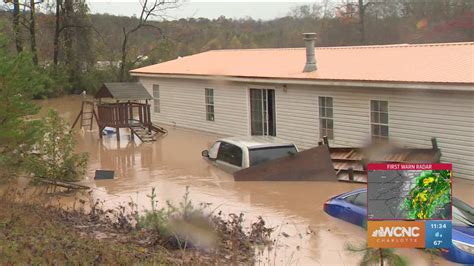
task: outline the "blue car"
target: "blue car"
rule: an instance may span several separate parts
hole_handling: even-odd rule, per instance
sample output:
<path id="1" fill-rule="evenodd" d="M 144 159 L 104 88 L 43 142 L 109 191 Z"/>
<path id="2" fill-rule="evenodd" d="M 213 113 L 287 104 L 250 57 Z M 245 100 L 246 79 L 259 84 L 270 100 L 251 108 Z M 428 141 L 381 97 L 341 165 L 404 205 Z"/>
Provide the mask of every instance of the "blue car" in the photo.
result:
<path id="1" fill-rule="evenodd" d="M 441 253 L 444 258 L 450 261 L 463 264 L 474 264 L 474 208 L 460 200 L 453 197 L 452 201 L 453 205 L 452 214 L 452 246 L 447 249 L 441 249 Z M 367 224 L 367 188 L 350 191 L 331 198 L 324 203 L 324 211 L 332 216 L 362 227 L 366 228 Z"/>

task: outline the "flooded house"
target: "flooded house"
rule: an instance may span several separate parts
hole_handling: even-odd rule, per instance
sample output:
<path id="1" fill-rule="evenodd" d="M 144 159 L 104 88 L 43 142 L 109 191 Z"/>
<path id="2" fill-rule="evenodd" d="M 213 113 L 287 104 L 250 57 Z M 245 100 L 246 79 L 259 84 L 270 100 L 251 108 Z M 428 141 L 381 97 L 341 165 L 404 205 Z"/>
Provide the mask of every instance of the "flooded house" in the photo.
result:
<path id="1" fill-rule="evenodd" d="M 295 143 L 302 149 L 316 146 L 323 136 L 328 136 L 331 147 L 362 146 L 374 139 L 388 140 L 406 147 L 431 148 L 431 138 L 435 136 L 442 153 L 441 161 L 453 163 L 455 176 L 474 180 L 474 83 L 473 62 L 474 42 L 459 43 L 379 45 L 346 47 L 315 47 L 315 33 L 304 34 L 304 48 L 241 49 L 213 50 L 130 71 L 153 96 L 152 120 L 159 123 L 233 136 L 260 135 L 272 135 Z"/>

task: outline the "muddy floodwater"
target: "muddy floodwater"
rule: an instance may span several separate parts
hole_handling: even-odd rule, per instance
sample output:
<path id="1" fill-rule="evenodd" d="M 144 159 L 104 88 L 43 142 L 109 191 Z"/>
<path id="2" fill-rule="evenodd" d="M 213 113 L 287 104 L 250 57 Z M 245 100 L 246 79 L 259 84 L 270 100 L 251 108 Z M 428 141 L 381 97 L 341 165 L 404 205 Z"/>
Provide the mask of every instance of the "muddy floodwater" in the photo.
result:
<path id="1" fill-rule="evenodd" d="M 144 143 L 129 141 L 130 132 L 126 130 L 121 131 L 121 141 L 117 143 L 115 135 L 106 136 L 100 141 L 96 124 L 92 131 L 76 128 L 78 151 L 89 153 L 88 182 L 93 188 L 93 198 L 102 199 L 109 208 L 133 199 L 142 209 L 150 206 L 148 195 L 153 187 L 157 188 L 158 199 L 163 205 L 166 200 L 178 203 L 189 185 L 191 199 L 196 205 L 200 202 L 211 203 L 211 209 L 217 208 L 225 213 L 244 213 L 247 222 L 254 221 L 261 215 L 269 225 L 277 227 L 273 237 L 277 240 L 277 248 L 260 256 L 261 264 L 338 265 L 357 265 L 361 257 L 345 251 L 345 243 L 364 243 L 367 232 L 358 227 L 329 216 L 322 211 L 324 202 L 330 197 L 366 185 L 342 183 L 308 182 L 234 182 L 233 177 L 217 169 L 202 159 L 201 151 L 208 148 L 213 141 L 222 136 L 171 127 L 166 127 L 169 131 L 168 135 L 150 143 Z M 49 108 L 57 109 L 63 117 L 72 123 L 80 110 L 80 99 L 77 95 L 38 102 L 43 106 L 42 114 Z M 424 252 L 413 249 L 402 249 L 397 252 L 406 257 L 411 265 L 446 265 L 450 263 L 441 258 L 432 258 Z M 474 182 L 462 180 L 454 180 L 454 195 L 474 206 L 474 198 L 469 195 L 474 189 Z M 96 169 L 115 170 L 115 180 L 92 180 Z"/>

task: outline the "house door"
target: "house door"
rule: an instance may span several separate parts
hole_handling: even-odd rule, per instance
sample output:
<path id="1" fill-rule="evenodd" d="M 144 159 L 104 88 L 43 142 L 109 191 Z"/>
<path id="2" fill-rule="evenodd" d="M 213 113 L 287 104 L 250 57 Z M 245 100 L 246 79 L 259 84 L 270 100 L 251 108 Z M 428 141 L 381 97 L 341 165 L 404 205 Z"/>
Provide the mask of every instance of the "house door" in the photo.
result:
<path id="1" fill-rule="evenodd" d="M 250 89 L 250 100 L 251 122 L 251 135 L 276 136 L 275 117 L 275 91 L 268 89 Z"/>

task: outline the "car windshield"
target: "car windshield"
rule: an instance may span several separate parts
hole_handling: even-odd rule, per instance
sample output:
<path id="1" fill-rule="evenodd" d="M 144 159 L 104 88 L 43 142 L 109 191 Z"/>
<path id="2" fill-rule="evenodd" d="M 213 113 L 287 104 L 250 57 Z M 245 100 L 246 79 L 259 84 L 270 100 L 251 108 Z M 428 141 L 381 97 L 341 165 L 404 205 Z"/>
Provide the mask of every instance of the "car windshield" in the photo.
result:
<path id="1" fill-rule="evenodd" d="M 296 147 L 293 145 L 289 145 L 287 146 L 270 147 L 249 149 L 249 160 L 250 166 L 256 165 L 271 160 L 291 155 L 297 153 Z"/>
<path id="2" fill-rule="evenodd" d="M 456 198 L 452 198 L 453 208 L 453 214 L 452 221 L 453 225 L 462 226 L 468 226 L 473 227 L 474 225 L 474 208 L 470 206 L 466 203 Z"/>

